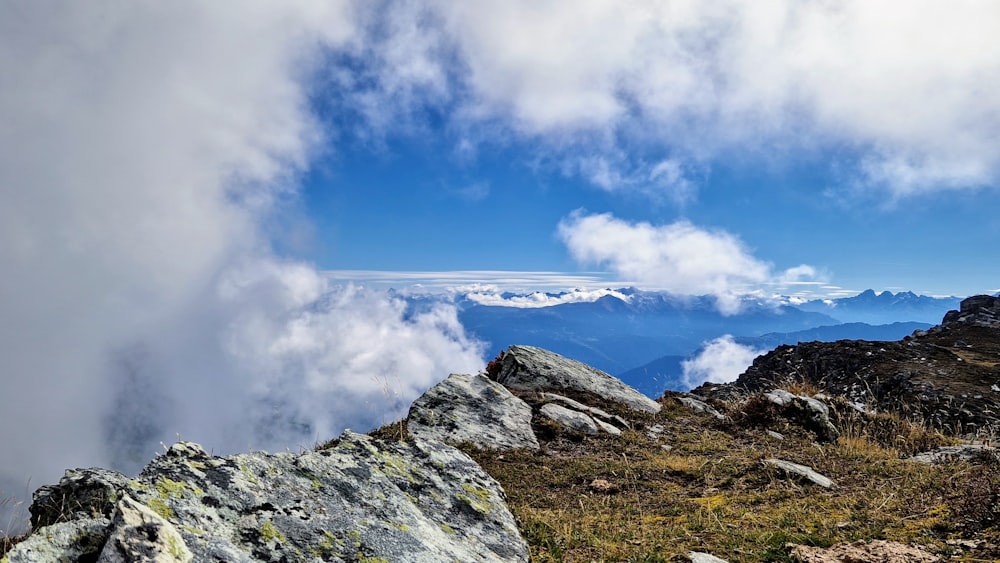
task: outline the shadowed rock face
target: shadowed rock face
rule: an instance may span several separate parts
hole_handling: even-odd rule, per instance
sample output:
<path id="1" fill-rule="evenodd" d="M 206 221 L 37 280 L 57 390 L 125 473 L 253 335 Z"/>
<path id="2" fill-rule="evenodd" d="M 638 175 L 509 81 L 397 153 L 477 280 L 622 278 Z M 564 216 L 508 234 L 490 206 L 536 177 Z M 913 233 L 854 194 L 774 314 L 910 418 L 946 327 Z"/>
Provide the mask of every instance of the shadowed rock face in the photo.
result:
<path id="1" fill-rule="evenodd" d="M 954 434 L 996 434 L 1000 428 L 1000 322 L 996 322 L 1000 299 L 988 296 L 975 296 L 962 301 L 961 310 L 947 313 L 942 324 L 896 342 L 877 342 L 844 340 L 830 343 L 814 342 L 779 347 L 760 357 L 732 384 L 719 385 L 705 384 L 692 392 L 715 399 L 732 398 L 750 393 L 767 391 L 793 383 L 804 383 L 815 386 L 830 394 L 843 396 L 858 404 L 920 420 Z"/>
<path id="2" fill-rule="evenodd" d="M 212 457 L 195 444 L 181 442 L 154 460 L 133 481 L 113 472 L 97 471 L 69 473 L 58 485 L 43 487 L 36 495 L 40 525 L 47 525 L 54 499 L 62 499 L 72 510 L 58 517 L 62 522 L 37 531 L 7 555 L 9 563 L 64 560 L 119 561 L 355 561 L 359 560 L 507 562 L 528 560 L 527 546 L 518 532 L 501 487 L 465 454 L 440 442 L 418 440 L 411 444 L 381 441 L 347 431 L 331 448 L 299 455 L 255 453 L 226 457 Z"/>

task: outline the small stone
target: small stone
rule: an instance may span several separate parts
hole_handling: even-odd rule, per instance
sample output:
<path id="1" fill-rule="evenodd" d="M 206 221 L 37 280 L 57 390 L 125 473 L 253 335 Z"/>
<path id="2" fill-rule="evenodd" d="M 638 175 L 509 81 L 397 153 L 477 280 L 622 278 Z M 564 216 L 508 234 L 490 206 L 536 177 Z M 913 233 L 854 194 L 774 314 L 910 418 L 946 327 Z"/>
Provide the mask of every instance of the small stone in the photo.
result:
<path id="1" fill-rule="evenodd" d="M 727 561 L 707 553 L 701 552 L 695 552 L 693 551 L 688 553 L 689 558 L 692 563 L 727 563 Z"/>
<path id="2" fill-rule="evenodd" d="M 775 459 L 764 459 L 765 464 L 771 465 L 783 470 L 787 473 L 797 475 L 805 478 L 811 482 L 825 488 L 830 488 L 835 484 L 831 479 L 818 473 L 810 467 L 783 460 Z"/>
<path id="3" fill-rule="evenodd" d="M 726 417 L 720 413 L 715 409 L 703 401 L 700 400 L 693 397 L 686 396 L 682 396 L 677 398 L 683 404 L 696 412 L 703 412 L 711 415 L 718 419 L 722 420 Z"/>
<path id="4" fill-rule="evenodd" d="M 611 483 L 605 479 L 595 479 L 589 485 L 590 489 L 597 492 L 608 493 L 615 492 L 619 491 L 619 487 Z"/>

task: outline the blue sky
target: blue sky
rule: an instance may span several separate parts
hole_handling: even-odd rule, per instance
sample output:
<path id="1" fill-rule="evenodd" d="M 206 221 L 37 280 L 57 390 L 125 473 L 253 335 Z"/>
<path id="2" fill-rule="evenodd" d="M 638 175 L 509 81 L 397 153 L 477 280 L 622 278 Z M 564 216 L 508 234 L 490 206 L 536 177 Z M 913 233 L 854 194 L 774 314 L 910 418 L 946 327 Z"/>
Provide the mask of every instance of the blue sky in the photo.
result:
<path id="1" fill-rule="evenodd" d="M 647 195 L 604 191 L 581 176 L 531 167 L 538 147 L 528 143 L 503 148 L 501 159 L 492 154 L 472 161 L 448 154 L 447 133 L 441 133 L 439 150 L 426 150 L 421 139 L 401 138 L 375 155 L 364 149 L 347 151 L 328 162 L 329 170 L 312 175 L 302 198 L 315 226 L 315 240 L 302 254 L 327 270 L 354 269 L 396 271 L 475 270 L 606 271 L 608 280 L 623 279 L 599 263 L 575 261 L 557 234 L 559 222 L 579 208 L 589 213 L 611 213 L 622 220 L 662 225 L 685 219 L 702 228 L 724 230 L 739 238 L 754 256 L 782 270 L 806 263 L 817 268 L 818 278 L 851 294 L 869 288 L 943 295 L 964 295 L 996 289 L 997 266 L 985 256 L 1000 233 L 997 192 L 987 188 L 934 192 L 892 201 L 886 193 L 847 194 L 837 155 L 793 154 L 784 162 L 753 161 L 744 163 L 717 162 L 697 183 L 697 192 L 682 203 L 652 200 Z M 840 291 L 817 286 L 804 288 L 818 295 Z M 797 157 L 808 161 L 805 165 L 791 161 Z M 473 188 L 475 198 L 462 191 Z"/>
<path id="2" fill-rule="evenodd" d="M 717 282 L 718 290 L 775 289 L 837 295 L 871 288 L 956 296 L 996 290 L 999 265 L 980 259 L 1000 232 L 997 206 L 996 96 L 991 88 L 997 69 L 982 3 L 951 11 L 927 2 L 903 15 L 889 5 L 766 3 L 752 10 L 743 2 L 723 2 L 712 8 L 684 2 L 614 8 L 596 1 L 579 10 L 558 4 L 487 3 L 474 10 L 446 3 L 396 4 L 366 46 L 332 62 L 340 66 L 331 79 L 325 71 L 309 85 L 329 141 L 308 167 L 300 202 L 313 231 L 293 252 L 327 270 L 435 271 L 484 270 L 604 271 L 612 278 L 687 292 L 709 272 L 689 271 L 690 283 L 675 284 L 650 262 L 624 270 L 614 249 L 585 257 L 570 252 L 558 226 L 572 214 L 609 214 L 621 222 L 663 227 L 683 220 L 698 230 L 732 237 L 746 256 L 771 268 L 767 275 Z M 772 278 L 797 265 L 812 266 L 815 285 L 775 286 Z"/>
<path id="3" fill-rule="evenodd" d="M 442 287 L 486 282 L 506 287 L 631 285 L 715 296 L 720 307 L 733 309 L 744 292 L 822 295 L 881 289 L 964 295 L 1000 288 L 1000 265 L 995 256 L 1000 168 L 1000 5 L 972 0 L 892 2 L 523 0 L 344 0 L 116 2 L 12 0 L 0 3 L 0 275 L 0 428 L 16 428 L 0 461 L 0 498 L 58 478 L 64 468 L 100 465 L 130 469 L 180 434 L 217 452 L 308 447 L 349 427 L 361 429 L 398 419 L 415 397 L 451 372 L 474 373 L 485 365 L 484 346 L 466 333 L 446 302 L 414 315 L 383 289 L 394 280 Z"/>

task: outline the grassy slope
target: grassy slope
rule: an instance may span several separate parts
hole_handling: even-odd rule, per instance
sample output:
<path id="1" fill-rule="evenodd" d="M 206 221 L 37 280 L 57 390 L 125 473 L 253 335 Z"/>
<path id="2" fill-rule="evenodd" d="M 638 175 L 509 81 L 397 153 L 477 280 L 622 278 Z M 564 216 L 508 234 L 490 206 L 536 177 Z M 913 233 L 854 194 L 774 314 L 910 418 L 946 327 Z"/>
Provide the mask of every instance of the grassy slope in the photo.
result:
<path id="1" fill-rule="evenodd" d="M 817 445 L 812 435 L 759 406 L 751 416 L 734 412 L 727 423 L 692 412 L 666 397 L 663 411 L 655 417 L 627 414 L 637 428 L 618 438 L 561 435 L 537 421 L 544 438 L 542 451 L 492 452 L 463 448 L 503 485 L 535 561 L 685 561 L 687 551 L 704 551 L 732 561 L 788 561 L 789 543 L 823 546 L 854 540 L 888 539 L 927 546 L 940 554 L 959 555 L 959 560 L 993 560 L 997 554 L 986 544 L 961 554 L 945 541 L 971 537 L 991 542 L 996 531 L 991 522 L 1000 488 L 1000 469 L 967 463 L 931 466 L 904 461 L 900 456 L 949 442 L 942 435 L 930 433 L 892 416 L 843 418 L 839 422 L 844 434 L 836 444 Z M 837 487 L 829 490 L 788 478 L 761 462 L 771 456 L 806 465 L 835 480 Z M 645 434 L 644 427 L 660 423 L 665 433 L 653 439 Z M 767 436 L 764 426 L 785 433 L 784 441 Z M 591 486 L 595 479 L 606 480 L 609 491 Z"/>

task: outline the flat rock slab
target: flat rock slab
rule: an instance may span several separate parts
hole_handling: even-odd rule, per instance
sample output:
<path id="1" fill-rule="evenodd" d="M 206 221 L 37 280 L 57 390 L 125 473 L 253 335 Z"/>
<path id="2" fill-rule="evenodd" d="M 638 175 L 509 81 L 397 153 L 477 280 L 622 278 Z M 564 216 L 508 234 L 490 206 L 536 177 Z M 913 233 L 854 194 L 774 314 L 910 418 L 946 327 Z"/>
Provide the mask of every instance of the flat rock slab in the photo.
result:
<path id="1" fill-rule="evenodd" d="M 347 431 L 328 449 L 300 454 L 258 452 L 227 457 L 213 457 L 194 443 L 179 443 L 154 460 L 134 479 L 112 478 L 105 488 L 113 493 L 102 502 L 90 497 L 93 514 L 113 514 L 112 518 L 84 518 L 71 512 L 72 521 L 37 528 L 27 541 L 15 546 L 6 556 L 9 563 L 89 560 L 104 563 L 115 561 L 111 552 L 126 554 L 124 560 L 220 561 L 229 562 L 287 561 L 497 562 L 528 561 L 528 550 L 507 507 L 503 489 L 468 456 L 443 442 L 416 440 L 412 443 L 379 440 Z M 81 479 L 64 479 L 60 484 L 43 487 L 43 498 L 63 498 L 69 507 L 77 504 L 74 487 Z M 88 474 L 89 490 L 97 490 L 102 473 Z M 145 550 L 154 555 L 149 558 L 133 558 Z"/>
<path id="2" fill-rule="evenodd" d="M 586 414 L 566 407 L 556 403 L 547 403 L 540 408 L 540 414 L 549 419 L 568 429 L 589 434 L 598 434 L 599 428 L 594 419 Z"/>
<path id="3" fill-rule="evenodd" d="M 833 487 L 834 483 L 831 479 L 818 473 L 810 467 L 783 460 L 773 459 L 765 459 L 764 463 L 778 468 L 789 474 L 800 476 L 815 484 L 825 488 L 829 488 Z"/>
<path id="4" fill-rule="evenodd" d="M 801 545 L 795 545 L 792 549 L 790 555 L 792 559 L 801 563 L 841 563 L 845 562 L 858 563 L 931 563 L 942 561 L 938 557 L 922 549 L 896 542 L 881 540 L 876 540 L 869 542 L 856 542 L 848 544 L 839 544 L 826 549 Z"/>
<path id="5" fill-rule="evenodd" d="M 428 390 L 411 405 L 406 421 L 409 432 L 417 438 L 437 440 L 453 444 L 469 442 L 483 449 L 503 450 L 520 448 L 539 449 L 539 444 L 531 427 L 532 412 L 530 406 L 495 381 L 480 375 L 452 374 L 446 379 Z"/>
<path id="6" fill-rule="evenodd" d="M 688 553 L 688 556 L 691 562 L 692 563 L 728 563 L 727 561 L 707 553 L 701 552 L 692 552 L 694 551 Z"/>
<path id="7" fill-rule="evenodd" d="M 529 346 L 512 346 L 501 355 L 497 366 L 490 369 L 490 377 L 503 385 L 512 389 L 537 392 L 552 391 L 557 392 L 574 391 L 591 393 L 641 412 L 658 413 L 662 406 L 613 376 L 582 363 L 540 348 Z"/>
<path id="8" fill-rule="evenodd" d="M 942 463 L 953 461 L 967 461 L 988 454 L 996 455 L 996 449 L 992 447 L 980 444 L 966 444 L 968 445 L 948 446 L 942 447 L 932 451 L 919 453 L 909 458 L 908 461 L 931 464 Z"/>

